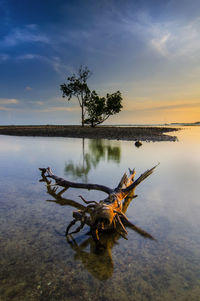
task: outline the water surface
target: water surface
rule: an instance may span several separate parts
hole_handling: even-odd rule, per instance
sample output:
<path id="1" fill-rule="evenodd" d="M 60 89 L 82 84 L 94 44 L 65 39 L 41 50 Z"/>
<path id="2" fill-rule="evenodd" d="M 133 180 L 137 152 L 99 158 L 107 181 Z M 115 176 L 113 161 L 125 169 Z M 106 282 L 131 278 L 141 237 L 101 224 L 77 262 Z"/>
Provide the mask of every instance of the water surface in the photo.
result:
<path id="1" fill-rule="evenodd" d="M 138 300 L 182 300 L 199 300 L 200 290 L 200 203 L 199 199 L 200 189 L 200 127 L 190 127 L 178 132 L 178 142 L 143 143 L 142 147 L 136 149 L 134 142 L 61 138 L 41 138 L 0 136 L 0 226 L 1 230 L 0 245 L 0 300 Z M 58 201 L 51 195 L 47 193 L 47 188 L 44 182 L 39 182 L 40 174 L 38 167 L 51 166 L 55 173 L 70 180 L 103 184 L 112 187 L 117 185 L 123 173 L 129 168 L 135 168 L 138 175 L 160 162 L 153 174 L 136 188 L 137 198 L 133 199 L 127 210 L 127 216 L 136 225 L 151 234 L 156 240 L 148 239 L 129 229 L 128 240 L 114 236 L 109 238 L 107 248 L 104 253 L 96 253 L 93 242 L 87 234 L 89 228 L 85 227 L 74 237 L 77 244 L 69 244 L 64 235 L 66 227 L 72 219 L 72 213 L 75 209 L 71 200 L 81 203 L 78 197 L 81 193 L 87 200 L 100 200 L 106 196 L 101 192 L 68 189 L 63 195 L 63 200 Z"/>

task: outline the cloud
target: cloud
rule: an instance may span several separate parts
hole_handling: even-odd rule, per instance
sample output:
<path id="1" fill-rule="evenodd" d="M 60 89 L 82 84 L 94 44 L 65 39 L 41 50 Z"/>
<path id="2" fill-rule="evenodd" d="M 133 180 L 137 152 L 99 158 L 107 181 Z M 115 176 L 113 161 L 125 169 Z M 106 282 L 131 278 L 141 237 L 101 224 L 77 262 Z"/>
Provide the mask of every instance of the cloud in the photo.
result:
<path id="1" fill-rule="evenodd" d="M 45 56 L 32 53 L 29 53 L 17 56 L 16 55 L 16 60 L 38 60 L 44 63 L 49 65 L 57 74 L 61 75 L 61 77 L 65 76 L 66 72 L 66 70 L 69 70 L 69 66 L 64 62 L 57 56 Z"/>
<path id="2" fill-rule="evenodd" d="M 25 91 L 31 91 L 32 89 L 32 87 L 28 86 L 26 86 L 25 89 Z"/>
<path id="3" fill-rule="evenodd" d="M 0 45 L 4 47 L 13 47 L 19 44 L 23 43 L 40 42 L 45 43 L 49 43 L 49 38 L 44 34 L 39 32 L 37 28 L 37 25 L 33 24 L 29 24 L 23 27 L 17 27 L 11 30 L 11 32 L 3 38 L 1 42 L 0 40 Z"/>
<path id="4" fill-rule="evenodd" d="M 0 54 L 0 61 L 7 61 L 9 59 L 9 55 L 5 54 Z"/>
<path id="5" fill-rule="evenodd" d="M 17 60 L 28 60 L 37 59 L 41 59 L 41 56 L 37 54 L 29 53 L 28 54 L 24 54 L 16 57 Z"/>
<path id="6" fill-rule="evenodd" d="M 71 112 L 76 112 L 80 110 L 80 108 L 78 107 L 67 107 L 51 106 L 53 107 L 49 107 L 42 109 L 34 109 L 30 111 L 39 112 L 49 113 L 52 112 L 64 111 Z"/>
<path id="7" fill-rule="evenodd" d="M 66 111 L 67 112 L 75 112 L 80 111 L 80 108 L 77 106 L 73 107 L 61 106 L 45 106 L 45 103 L 41 101 L 30 101 L 27 103 L 32 104 L 30 105 L 34 107 L 12 107 L 8 106 L 8 108 L 6 105 L 19 103 L 18 102 L 18 101 L 14 99 L 13 100 L 11 99 L 5 100 L 0 99 L 0 104 L 0 110 L 2 111 L 29 112 L 43 113 L 60 112 Z M 38 108 L 38 106 L 41 107 L 42 105 L 42 108 Z M 1 105 L 5 105 L 3 106 L 1 106 Z"/>
<path id="8" fill-rule="evenodd" d="M 200 41 L 199 37 L 200 27 L 200 17 L 196 16 L 191 19 L 186 19 L 182 20 L 181 17 L 169 15 L 171 16 L 171 18 L 164 16 L 164 11 L 160 12 L 159 18 L 155 18 L 148 9 L 143 11 L 136 11 L 133 16 L 128 12 L 125 14 L 121 14 L 120 20 L 121 28 L 124 28 L 124 32 L 130 34 L 130 42 L 132 35 L 132 39 L 138 38 L 142 41 L 144 47 L 143 51 L 147 50 L 148 51 L 152 50 L 153 51 L 160 56 L 170 59 L 173 58 L 177 59 L 178 56 L 187 56 L 192 55 L 200 51 Z"/>
<path id="9" fill-rule="evenodd" d="M 179 22 L 178 20 L 172 21 L 168 21 L 160 23 L 156 23 L 152 22 L 148 24 L 148 29 L 146 33 L 147 40 L 149 40 L 149 46 L 153 48 L 157 53 L 164 57 L 169 58 L 174 58 L 186 56 L 188 57 L 195 54 L 195 53 L 199 52 L 200 48 L 199 32 L 200 30 L 200 19 L 199 17 L 194 20 L 190 21 L 186 23 Z"/>
<path id="10" fill-rule="evenodd" d="M 8 105 L 13 104 L 17 104 L 20 102 L 16 99 L 12 99 L 0 98 L 0 105 Z"/>
<path id="11" fill-rule="evenodd" d="M 184 109 L 200 108 L 200 102 L 196 102 L 192 103 L 177 103 L 173 104 L 159 105 L 155 105 L 155 103 L 150 104 L 144 103 L 146 104 L 137 104 L 136 106 L 132 107 L 132 110 L 137 111 L 171 111 L 179 109 L 179 110 Z M 129 108 L 126 110 L 128 111 L 131 109 Z"/>
<path id="12" fill-rule="evenodd" d="M 0 98 L 0 111 L 13 111 L 11 110 L 16 109 L 11 106 L 12 105 L 20 104 L 18 103 L 20 102 L 16 99 L 12 99 Z"/>
<path id="13" fill-rule="evenodd" d="M 183 109 L 196 108 L 200 108 L 200 102 L 196 102 L 198 103 L 187 103 L 175 104 L 171 104 L 163 106 L 159 106 L 155 107 L 157 106 L 151 108 L 147 108 L 147 110 L 171 110 L 169 111 L 176 109 L 174 110 L 179 109 Z"/>
<path id="14" fill-rule="evenodd" d="M 40 101 L 36 101 L 36 105 L 37 104 L 41 106 L 44 105 L 44 102 Z"/>
<path id="15" fill-rule="evenodd" d="M 0 111 L 8 111 L 12 110 L 12 109 L 0 106 Z"/>
<path id="16" fill-rule="evenodd" d="M 45 105 L 45 102 L 43 101 L 26 101 L 26 103 L 28 106 L 28 107 L 37 105 L 41 106 Z"/>
<path id="17" fill-rule="evenodd" d="M 151 42 L 152 45 L 157 51 L 159 53 L 163 56 L 169 56 L 169 53 L 167 47 L 167 41 L 168 41 L 170 37 L 170 33 L 166 34 L 162 36 L 161 37 L 156 39 L 152 39 Z"/>

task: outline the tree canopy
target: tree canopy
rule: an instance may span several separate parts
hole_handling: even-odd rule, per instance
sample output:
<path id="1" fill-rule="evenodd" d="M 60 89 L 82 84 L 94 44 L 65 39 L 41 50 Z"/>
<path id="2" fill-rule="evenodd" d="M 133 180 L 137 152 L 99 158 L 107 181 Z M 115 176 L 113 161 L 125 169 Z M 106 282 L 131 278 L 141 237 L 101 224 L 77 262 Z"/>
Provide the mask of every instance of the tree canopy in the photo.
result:
<path id="1" fill-rule="evenodd" d="M 102 123 L 109 118 L 109 116 L 119 113 L 122 108 L 122 97 L 120 91 L 118 91 L 112 94 L 107 94 L 106 97 L 99 97 L 95 91 L 92 91 L 88 100 L 86 104 L 87 110 L 87 114 L 88 118 L 85 121 L 86 124 L 91 124 L 92 128 L 93 127 L 101 123 Z"/>
<path id="2" fill-rule="evenodd" d="M 100 97 L 95 90 L 91 92 L 88 86 L 87 81 L 91 74 L 91 71 L 86 67 L 80 66 L 77 74 L 73 74 L 72 76 L 67 78 L 68 83 L 61 84 L 60 87 L 62 92 L 62 96 L 67 98 L 69 102 L 72 97 L 77 97 L 78 101 L 81 108 L 81 115 L 82 127 L 85 124 L 89 124 L 93 127 L 107 120 L 109 116 L 113 115 L 120 112 L 122 108 L 122 97 L 120 91 L 118 91 L 112 94 L 107 94 L 106 97 Z"/>

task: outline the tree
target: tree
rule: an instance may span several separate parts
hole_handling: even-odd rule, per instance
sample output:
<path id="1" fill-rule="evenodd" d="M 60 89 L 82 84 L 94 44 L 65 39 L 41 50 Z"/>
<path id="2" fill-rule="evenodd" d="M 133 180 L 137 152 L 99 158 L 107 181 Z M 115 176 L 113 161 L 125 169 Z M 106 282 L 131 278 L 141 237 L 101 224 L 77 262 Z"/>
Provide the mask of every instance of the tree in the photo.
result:
<path id="1" fill-rule="evenodd" d="M 95 91 L 92 91 L 92 92 L 89 97 L 86 104 L 87 110 L 87 114 L 88 118 L 85 121 L 85 123 L 89 124 L 93 127 L 103 122 L 109 118 L 109 116 L 113 115 L 120 112 L 122 108 L 123 107 L 121 103 L 122 101 L 122 97 L 120 91 L 118 91 L 112 94 L 107 94 L 106 97 L 99 97 Z"/>
<path id="2" fill-rule="evenodd" d="M 60 85 L 60 88 L 62 92 L 62 96 L 67 98 L 69 102 L 72 97 L 77 97 L 78 101 L 81 108 L 81 115 L 82 127 L 84 127 L 84 123 L 89 124 L 93 127 L 107 120 L 109 116 L 119 113 L 122 107 L 122 97 L 120 91 L 118 91 L 112 94 L 107 94 L 106 97 L 101 97 L 94 91 L 91 92 L 88 86 L 87 81 L 91 74 L 91 71 L 86 67 L 80 66 L 79 70 L 78 70 L 77 74 L 73 74 L 72 76 L 67 78 L 68 82 Z"/>
<path id="3" fill-rule="evenodd" d="M 62 92 L 62 96 L 67 98 L 69 102 L 74 95 L 78 100 L 79 104 L 81 108 L 81 117 L 82 127 L 84 127 L 84 121 L 86 110 L 85 108 L 87 100 L 90 94 L 90 91 L 88 87 L 87 82 L 88 79 L 91 74 L 91 71 L 86 67 L 80 66 L 80 67 L 77 74 L 78 75 L 74 74 L 72 76 L 67 78 L 68 83 L 66 85 L 65 83 L 60 85 L 60 88 Z"/>

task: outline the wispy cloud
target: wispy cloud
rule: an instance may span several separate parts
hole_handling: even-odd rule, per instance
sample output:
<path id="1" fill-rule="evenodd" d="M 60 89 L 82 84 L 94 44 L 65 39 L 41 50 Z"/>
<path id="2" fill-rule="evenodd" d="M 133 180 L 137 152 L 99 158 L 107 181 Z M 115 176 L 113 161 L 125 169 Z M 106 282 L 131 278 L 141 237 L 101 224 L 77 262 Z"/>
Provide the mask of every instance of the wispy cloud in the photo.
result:
<path id="1" fill-rule="evenodd" d="M 62 61 L 59 57 L 55 56 L 48 56 L 40 55 L 32 53 L 25 53 L 27 54 L 20 55 L 15 58 L 17 61 L 20 60 L 38 60 L 51 66 L 55 72 L 62 76 L 62 78 L 68 68 L 66 64 L 63 62 Z"/>
<path id="2" fill-rule="evenodd" d="M 153 47 L 161 56 L 168 58 L 173 58 L 177 59 L 177 57 L 186 56 L 190 56 L 200 51 L 200 46 L 199 34 L 200 28 L 200 18 L 196 18 L 196 20 L 190 21 L 188 23 L 184 23 L 176 21 L 167 22 L 159 23 L 152 23 L 148 24 L 147 39 L 149 38 L 149 45 Z"/>
<path id="3" fill-rule="evenodd" d="M 6 106 L 8 103 L 9 102 L 5 103 L 2 101 L 0 101 L 0 106 L 0 111 L 4 111 L 23 112 L 42 113 L 61 112 L 65 111 L 66 112 L 75 112 L 80 111 L 80 108 L 78 106 L 74 107 L 60 106 L 45 106 L 45 103 L 41 101 L 31 102 L 29 102 L 29 104 L 31 103 L 32 107 L 14 107 Z M 5 105 L 3 106 L 1 106 L 1 105 Z"/>
<path id="4" fill-rule="evenodd" d="M 191 102 L 179 103 L 172 104 L 174 103 L 169 103 L 165 105 L 162 105 L 153 103 L 149 104 L 147 102 L 144 106 L 144 104 L 139 105 L 141 104 L 134 105 L 136 106 L 133 105 L 132 110 L 137 111 L 169 111 L 185 109 L 192 109 L 199 108 L 200 110 L 200 101 L 198 102 L 189 103 Z M 130 108 L 126 110 L 129 111 L 130 109 Z"/>
<path id="5" fill-rule="evenodd" d="M 0 98 L 0 105 L 8 105 L 13 104 L 17 104 L 20 102 L 16 99 L 12 99 Z"/>
<path id="6" fill-rule="evenodd" d="M 182 21 L 180 18 L 158 20 L 158 22 L 154 17 L 153 19 L 148 11 L 145 12 L 136 12 L 134 17 L 131 17 L 128 13 L 128 16 L 121 16 L 121 25 L 124 27 L 125 31 L 130 33 L 134 37 L 139 37 L 143 42 L 147 49 L 151 49 L 161 56 L 168 58 L 176 58 L 179 56 L 191 55 L 200 51 L 200 41 L 199 37 L 200 27 L 200 17 L 195 17 L 197 18 Z"/>
<path id="7" fill-rule="evenodd" d="M 147 108 L 146 110 L 171 110 L 169 111 L 174 110 L 181 109 L 198 108 L 200 108 L 200 102 L 196 102 L 198 103 L 188 103 L 172 104 L 160 106 L 156 106 L 151 108 Z"/>
<path id="8" fill-rule="evenodd" d="M 4 98 L 0 98 L 0 111 L 11 111 L 16 109 L 16 106 L 15 105 L 18 105 L 19 103 L 20 102 L 16 99 L 10 99 Z M 14 105 L 14 107 L 12 106 L 13 105 Z"/>
<path id="9" fill-rule="evenodd" d="M 169 52 L 167 47 L 167 43 L 170 38 L 170 33 L 166 34 L 164 34 L 164 35 L 158 38 L 153 38 L 151 41 L 152 46 L 154 47 L 157 52 L 161 54 L 161 55 L 166 57 L 169 56 Z"/>
<path id="10" fill-rule="evenodd" d="M 9 59 L 9 55 L 5 54 L 0 54 L 0 61 L 7 61 Z"/>
<path id="11" fill-rule="evenodd" d="M 13 109 L 11 109 L 6 107 L 0 106 L 0 111 L 9 111 Z"/>
<path id="12" fill-rule="evenodd" d="M 49 43 L 49 39 L 47 35 L 39 32 L 37 25 L 33 24 L 29 24 L 23 27 L 19 27 L 13 28 L 9 34 L 8 34 L 0 41 L 0 45 L 4 47 L 12 47 L 22 43 L 39 42 L 45 43 Z"/>
<path id="13" fill-rule="evenodd" d="M 32 53 L 28 53 L 26 54 L 20 55 L 15 58 L 18 60 L 29 60 L 38 59 L 42 59 L 42 56 L 37 54 Z"/>
<path id="14" fill-rule="evenodd" d="M 41 112 L 42 114 L 42 112 L 46 113 L 55 112 L 61 111 L 72 112 L 76 112 L 80 110 L 79 107 L 67 107 L 51 106 L 53 107 L 48 107 L 41 109 L 35 109 L 31 110 L 34 112 L 39 112 L 37 113 Z"/>
<path id="15" fill-rule="evenodd" d="M 32 91 L 32 87 L 28 86 L 26 86 L 25 89 L 25 91 Z"/>

